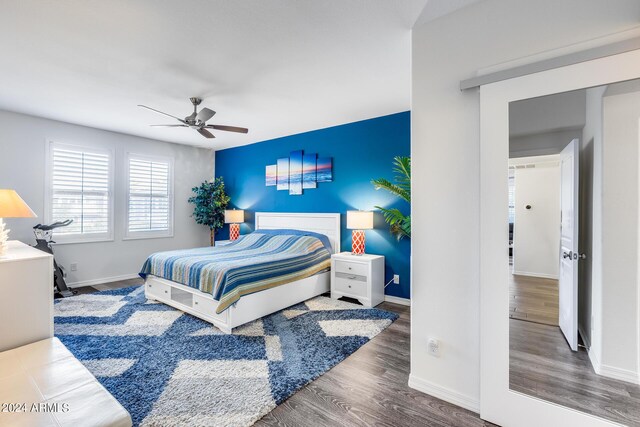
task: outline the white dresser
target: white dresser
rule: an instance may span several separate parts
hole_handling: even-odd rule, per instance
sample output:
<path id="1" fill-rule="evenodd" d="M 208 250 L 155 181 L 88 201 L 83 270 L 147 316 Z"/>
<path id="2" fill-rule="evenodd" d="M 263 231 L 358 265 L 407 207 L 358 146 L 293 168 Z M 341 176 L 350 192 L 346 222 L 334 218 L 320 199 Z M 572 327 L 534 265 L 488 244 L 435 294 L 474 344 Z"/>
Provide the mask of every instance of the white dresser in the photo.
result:
<path id="1" fill-rule="evenodd" d="M 350 297 L 356 299 L 365 306 L 370 307 L 374 307 L 384 301 L 384 256 L 367 254 L 359 255 L 353 255 L 349 252 L 341 252 L 343 253 L 333 255 L 331 262 L 332 266 L 331 271 L 331 297 L 336 299 L 343 296 Z"/>
<path id="2" fill-rule="evenodd" d="M 53 337 L 53 256 L 18 241 L 9 241 L 7 253 L 0 258 L 0 351 L 12 349 L 27 344 Z"/>

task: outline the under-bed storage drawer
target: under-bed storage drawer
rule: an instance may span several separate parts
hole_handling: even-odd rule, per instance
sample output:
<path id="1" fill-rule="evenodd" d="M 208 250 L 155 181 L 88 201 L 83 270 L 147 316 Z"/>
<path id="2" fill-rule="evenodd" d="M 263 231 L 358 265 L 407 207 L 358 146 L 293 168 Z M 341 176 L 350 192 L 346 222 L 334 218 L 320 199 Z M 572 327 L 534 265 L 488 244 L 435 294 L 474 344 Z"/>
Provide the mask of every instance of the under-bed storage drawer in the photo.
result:
<path id="1" fill-rule="evenodd" d="M 170 299 L 170 288 L 168 285 L 161 283 L 157 281 L 149 282 L 145 283 L 147 293 L 154 296 L 165 299 Z"/>
<path id="2" fill-rule="evenodd" d="M 205 296 L 208 294 L 199 295 L 194 293 L 193 298 L 193 309 L 198 312 L 206 316 L 221 320 L 226 322 L 228 310 L 220 314 L 216 314 L 216 309 L 218 305 L 218 302 L 209 297 Z"/>

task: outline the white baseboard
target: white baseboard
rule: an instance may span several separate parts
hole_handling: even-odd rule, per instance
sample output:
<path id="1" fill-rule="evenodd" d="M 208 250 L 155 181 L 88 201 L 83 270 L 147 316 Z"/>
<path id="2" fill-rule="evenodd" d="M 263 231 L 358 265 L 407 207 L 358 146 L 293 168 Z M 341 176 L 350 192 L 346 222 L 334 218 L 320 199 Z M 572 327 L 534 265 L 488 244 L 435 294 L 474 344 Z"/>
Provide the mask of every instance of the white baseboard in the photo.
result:
<path id="1" fill-rule="evenodd" d="M 412 388 L 445 401 L 479 414 L 480 404 L 479 400 L 470 397 L 444 387 L 435 384 L 410 374 L 408 385 Z"/>
<path id="2" fill-rule="evenodd" d="M 411 300 L 406 298 L 399 297 L 387 295 L 384 296 L 384 301 L 397 304 L 406 306 L 410 306 L 411 304 Z"/>
<path id="3" fill-rule="evenodd" d="M 596 374 L 609 378 L 622 381 L 628 382 L 634 384 L 640 384 L 640 378 L 637 372 L 601 364 L 593 351 L 589 350 L 588 352 L 589 358 Z"/>
<path id="4" fill-rule="evenodd" d="M 67 283 L 68 288 L 73 288 L 96 285 L 118 281 L 132 279 L 140 277 L 138 274 L 127 274 L 125 275 L 115 276 L 103 278 L 82 281 Z"/>
<path id="5" fill-rule="evenodd" d="M 544 273 L 526 272 L 513 270 L 513 275 L 517 275 L 542 278 L 553 279 L 558 280 L 558 275 L 548 274 Z"/>
<path id="6" fill-rule="evenodd" d="M 601 364 L 598 374 L 606 377 L 635 384 L 640 384 L 640 379 L 637 372 Z"/>

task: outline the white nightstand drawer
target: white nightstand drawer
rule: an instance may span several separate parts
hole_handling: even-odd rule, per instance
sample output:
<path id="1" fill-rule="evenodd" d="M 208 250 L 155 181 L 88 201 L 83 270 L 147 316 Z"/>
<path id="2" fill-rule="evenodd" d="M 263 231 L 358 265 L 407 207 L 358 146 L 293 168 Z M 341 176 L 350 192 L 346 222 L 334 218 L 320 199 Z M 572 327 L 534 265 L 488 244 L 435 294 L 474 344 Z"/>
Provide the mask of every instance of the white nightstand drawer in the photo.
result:
<path id="1" fill-rule="evenodd" d="M 339 260 L 335 260 L 335 268 L 336 272 L 341 273 L 355 274 L 362 276 L 368 276 L 368 264 L 358 263 Z"/>
<path id="2" fill-rule="evenodd" d="M 341 277 L 335 276 L 335 288 L 337 291 L 356 296 L 367 297 L 367 285 L 366 281 L 351 280 Z"/>
<path id="3" fill-rule="evenodd" d="M 335 275 L 336 277 L 348 280 L 354 280 L 363 282 L 367 282 L 367 276 L 357 275 L 358 274 L 344 273 L 336 272 Z"/>

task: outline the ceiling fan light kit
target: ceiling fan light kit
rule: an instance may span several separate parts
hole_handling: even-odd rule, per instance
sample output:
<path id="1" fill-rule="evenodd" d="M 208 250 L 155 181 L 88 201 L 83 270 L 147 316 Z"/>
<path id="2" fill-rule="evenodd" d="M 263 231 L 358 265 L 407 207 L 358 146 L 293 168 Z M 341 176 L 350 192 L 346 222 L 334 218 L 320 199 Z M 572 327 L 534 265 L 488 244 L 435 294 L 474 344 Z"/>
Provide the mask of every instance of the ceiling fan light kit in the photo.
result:
<path id="1" fill-rule="evenodd" d="M 189 99 L 193 105 L 193 112 L 188 116 L 183 119 L 144 105 L 139 104 L 138 106 L 175 119 L 181 123 L 179 124 L 171 124 L 149 125 L 153 127 L 187 127 L 195 130 L 207 139 L 216 138 L 208 129 L 212 129 L 247 134 L 249 129 L 245 128 L 232 126 L 207 124 L 206 122 L 212 118 L 217 113 L 209 108 L 203 107 L 198 113 L 197 108 L 203 100 L 201 98 L 193 97 Z"/>

